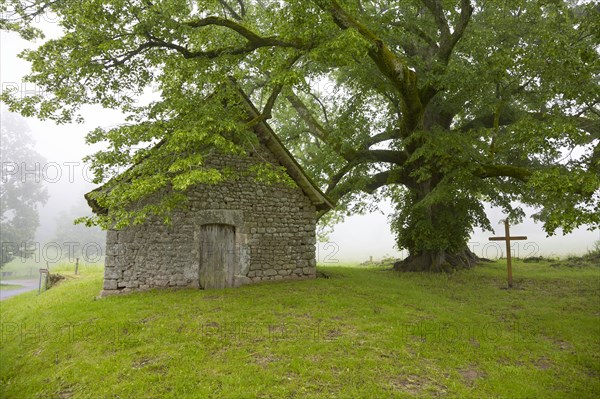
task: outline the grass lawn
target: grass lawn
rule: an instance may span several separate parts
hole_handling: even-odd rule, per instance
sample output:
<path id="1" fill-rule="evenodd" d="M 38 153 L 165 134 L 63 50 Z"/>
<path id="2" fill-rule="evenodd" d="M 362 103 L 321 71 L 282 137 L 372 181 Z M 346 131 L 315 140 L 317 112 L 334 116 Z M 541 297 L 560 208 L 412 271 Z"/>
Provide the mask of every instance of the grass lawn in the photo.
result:
<path id="1" fill-rule="evenodd" d="M 49 267 L 52 273 L 56 272 L 60 273 L 67 272 L 73 273 L 75 268 L 75 260 L 67 261 L 61 260 L 61 261 L 50 263 L 42 262 L 31 258 L 29 259 L 16 259 L 4 265 L 1 270 L 4 274 L 0 279 L 3 281 L 8 281 L 16 279 L 39 279 L 39 269 Z M 101 270 L 103 267 L 103 261 L 95 263 L 89 263 L 81 261 L 79 264 L 79 270 L 84 272 Z"/>
<path id="2" fill-rule="evenodd" d="M 320 267 L 330 277 L 309 281 L 279 282 L 218 291 L 179 290 L 153 291 L 96 300 L 102 284 L 101 270 L 88 270 L 81 276 L 70 278 L 43 294 L 27 293 L 1 302 L 0 398 L 408 398 L 412 397 L 491 398 L 600 398 L 600 266 L 572 267 L 545 262 L 531 263 L 514 262 L 514 290 L 506 290 L 504 263 L 488 263 L 471 270 L 448 275 L 400 274 L 378 267 Z"/>

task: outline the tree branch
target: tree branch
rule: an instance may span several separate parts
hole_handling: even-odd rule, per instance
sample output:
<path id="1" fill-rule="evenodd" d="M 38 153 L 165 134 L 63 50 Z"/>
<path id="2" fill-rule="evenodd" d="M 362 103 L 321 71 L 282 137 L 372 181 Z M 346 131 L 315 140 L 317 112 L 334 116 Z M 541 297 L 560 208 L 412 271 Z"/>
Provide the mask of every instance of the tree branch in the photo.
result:
<path id="1" fill-rule="evenodd" d="M 481 127 L 484 128 L 494 128 L 496 125 L 501 126 L 508 126 L 520 120 L 525 115 L 509 107 L 504 107 L 504 111 L 500 115 L 490 114 L 475 118 L 459 127 L 458 130 L 464 132 Z M 578 128 L 588 133 L 593 137 L 600 138 L 600 120 L 586 117 L 571 115 L 561 115 L 560 117 L 571 122 Z M 547 121 L 552 116 L 542 112 L 532 112 L 525 114 L 541 122 Z"/>
<path id="2" fill-rule="evenodd" d="M 447 64 L 456 45 L 463 35 L 470 21 L 474 9 L 469 0 L 461 0 L 461 12 L 459 20 L 454 28 L 454 32 L 450 35 L 443 38 L 439 50 L 439 56 L 442 61 Z"/>
<path id="3" fill-rule="evenodd" d="M 140 45 L 135 49 L 122 54 L 117 56 L 113 58 L 105 58 L 100 60 L 103 64 L 107 68 L 119 66 L 124 64 L 135 56 L 143 53 L 147 50 L 157 46 L 157 44 L 152 41 L 144 43 Z"/>
<path id="4" fill-rule="evenodd" d="M 474 9 L 469 0 L 461 0 L 461 10 L 459 19 L 454 28 L 454 31 L 451 33 L 450 25 L 444 13 L 440 0 L 422 0 L 422 2 L 428 9 L 433 16 L 440 33 L 440 44 L 438 52 L 439 59 L 446 65 L 447 65 L 454 48 L 462 36 L 471 18 Z"/>
<path id="5" fill-rule="evenodd" d="M 272 117 L 272 110 L 278 97 L 281 92 L 283 88 L 283 85 L 279 84 L 278 84 L 274 87 L 273 91 L 269 97 L 262 112 L 262 115 L 264 115 L 266 121 Z"/>
<path id="6" fill-rule="evenodd" d="M 336 176 L 337 181 L 336 184 L 330 184 L 325 194 L 336 202 L 345 195 L 358 189 L 368 194 L 372 194 L 378 189 L 382 187 L 394 184 L 402 184 L 406 186 L 409 186 L 415 183 L 413 179 L 406 175 L 404 171 L 400 169 L 394 169 L 381 172 L 371 176 L 361 185 L 357 185 L 362 177 L 357 177 L 345 182 L 339 183 L 344 176 L 346 174 L 352 169 L 352 165 L 348 170 L 342 169 Z M 342 174 L 344 170 L 346 173 Z M 351 165 L 346 165 L 346 167 Z"/>
<path id="7" fill-rule="evenodd" d="M 392 150 L 366 150 L 362 151 L 355 152 L 355 160 L 361 163 L 389 163 L 394 164 L 400 166 L 404 165 L 407 161 L 409 157 L 406 153 L 402 151 Z"/>
<path id="8" fill-rule="evenodd" d="M 482 178 L 509 177 L 516 179 L 526 184 L 534 173 L 526 168 L 509 165 L 481 165 L 480 169 L 475 172 L 475 176 Z M 568 189 L 570 193 L 587 196 L 592 195 L 595 190 L 593 187 L 590 192 L 590 186 L 587 187 L 580 183 L 577 183 Z"/>
<path id="9" fill-rule="evenodd" d="M 262 112 L 266 121 L 272 117 L 272 110 L 284 86 L 284 85 L 280 83 L 275 85 L 273 91 L 269 97 Z M 302 57 L 298 54 L 289 59 L 285 66 L 285 70 L 291 70 L 296 62 Z M 267 75 L 270 76 L 270 74 Z"/>
<path id="10" fill-rule="evenodd" d="M 219 0 L 219 2 L 222 6 L 232 17 L 238 21 L 240 21 L 242 18 L 227 2 L 226 0 Z"/>
<path id="11" fill-rule="evenodd" d="M 368 27 L 361 23 L 347 12 L 336 0 L 319 1 L 321 8 L 332 16 L 335 23 L 343 30 L 354 29 L 371 43 L 372 47 L 369 51 L 369 57 L 374 61 L 380 72 L 390 80 L 394 86 L 400 93 L 403 99 L 403 104 L 406 114 L 420 115 L 423 109 L 417 85 L 417 77 L 416 73 L 408 68 L 404 61 L 394 54 L 388 46 L 373 32 Z M 409 118 L 406 122 L 412 122 Z"/>
<path id="12" fill-rule="evenodd" d="M 511 177 L 526 183 L 530 179 L 532 172 L 526 168 L 509 165 L 490 165 L 481 165 L 475 173 L 476 176 L 485 179 L 485 178 L 504 177 Z"/>
<path id="13" fill-rule="evenodd" d="M 363 150 L 358 150 L 348 147 L 344 147 L 339 143 L 331 139 L 329 133 L 313 115 L 308 108 L 296 94 L 292 92 L 287 98 L 295 109 L 300 117 L 307 125 L 312 136 L 327 144 L 339 155 L 349 162 L 358 164 L 363 163 L 375 163 L 380 162 L 401 165 L 405 163 L 408 158 L 407 154 L 401 151 L 389 150 L 368 150 L 369 145 L 363 146 Z M 389 136 L 386 134 L 381 134 L 373 137 L 373 144 L 379 140 L 384 141 Z"/>
<path id="14" fill-rule="evenodd" d="M 281 40 L 275 36 L 263 37 L 255 33 L 249 29 L 238 23 L 224 18 L 214 16 L 186 22 L 183 24 L 193 28 L 197 28 L 209 26 L 218 26 L 225 27 L 236 32 L 247 40 L 250 46 L 255 48 L 264 47 L 288 47 L 302 49 L 308 49 L 308 45 L 299 41 L 295 43 Z"/>
<path id="15" fill-rule="evenodd" d="M 497 115 L 493 113 L 475 118 L 459 127 L 458 130 L 462 132 L 467 132 L 470 130 L 480 128 L 491 128 L 495 127 L 496 118 L 498 118 L 497 122 L 499 126 L 506 126 L 516 122 L 518 119 L 512 108 L 508 107 L 504 107 L 505 112 L 503 112 Z"/>
<path id="16" fill-rule="evenodd" d="M 281 47 L 303 49 L 308 49 L 310 45 L 299 42 L 289 42 L 283 41 L 275 37 L 261 37 L 245 27 L 233 21 L 218 17 L 210 17 L 199 20 L 191 21 L 183 24 L 195 28 L 213 25 L 229 28 L 244 37 L 247 41 L 246 45 L 238 47 L 226 47 L 209 51 L 192 51 L 188 48 L 179 44 L 166 41 L 155 36 L 148 32 L 145 35 L 148 41 L 139 45 L 136 49 L 126 52 L 111 59 L 104 60 L 104 66 L 111 67 L 122 65 L 134 57 L 152 48 L 161 48 L 174 50 L 181 54 L 185 59 L 198 58 L 203 58 L 214 59 L 224 54 L 237 55 L 247 54 L 263 47 Z"/>
<path id="17" fill-rule="evenodd" d="M 434 18 L 434 19 L 439 30 L 440 30 L 442 39 L 449 37 L 451 35 L 448 22 L 444 14 L 442 6 L 440 0 L 422 0 L 422 2 L 428 9 Z"/>
<path id="18" fill-rule="evenodd" d="M 421 39 L 431 47 L 431 48 L 438 49 L 439 47 L 435 40 L 433 39 L 417 26 L 410 24 L 412 25 L 400 25 L 403 27 L 409 32 L 413 33 Z"/>
<path id="19" fill-rule="evenodd" d="M 330 180 L 330 182 L 325 192 L 327 196 L 328 195 L 335 189 L 340 182 L 353 168 L 357 166 L 358 165 L 354 162 L 349 162 L 340 169 Z"/>
<path id="20" fill-rule="evenodd" d="M 245 46 L 239 47 L 228 47 L 207 51 L 190 51 L 187 47 L 174 43 L 168 42 L 162 39 L 158 38 L 147 32 L 146 35 L 148 41 L 140 45 L 135 49 L 105 61 L 105 67 L 112 67 L 123 64 L 135 56 L 142 53 L 147 50 L 153 48 L 159 48 L 175 50 L 187 59 L 198 58 L 203 58 L 214 59 L 224 54 L 237 55 L 247 54 L 263 47 L 281 47 L 302 48 L 295 44 L 283 42 L 272 38 L 261 38 L 257 41 L 249 41 Z"/>
<path id="21" fill-rule="evenodd" d="M 242 17 L 245 17 L 246 15 L 246 8 L 244 3 L 243 0 L 237 0 L 237 2 L 240 8 L 240 13 Z"/>
<path id="22" fill-rule="evenodd" d="M 314 117 L 308 108 L 300 98 L 293 92 L 286 97 L 301 118 L 307 125 L 312 135 L 319 140 L 332 145 L 328 137 L 328 133 L 324 127 Z"/>
<path id="23" fill-rule="evenodd" d="M 392 184 L 405 184 L 405 176 L 397 170 L 389 170 L 382 172 L 378 173 L 372 176 L 364 187 L 364 191 L 369 194 L 373 194 L 376 190 L 384 186 Z"/>
<path id="24" fill-rule="evenodd" d="M 364 148 L 368 148 L 376 144 L 389 140 L 398 138 L 400 134 L 400 130 L 399 129 L 395 129 L 393 130 L 385 131 L 385 132 L 369 137 L 364 144 Z"/>

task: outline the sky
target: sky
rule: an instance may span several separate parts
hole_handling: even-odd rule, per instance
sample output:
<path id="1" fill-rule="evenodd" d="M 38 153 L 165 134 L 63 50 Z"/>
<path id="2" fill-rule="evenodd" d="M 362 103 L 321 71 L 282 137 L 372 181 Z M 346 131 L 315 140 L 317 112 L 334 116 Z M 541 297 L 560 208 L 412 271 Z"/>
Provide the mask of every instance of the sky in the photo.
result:
<path id="1" fill-rule="evenodd" d="M 117 111 L 103 109 L 98 106 L 87 106 L 81 110 L 86 122 L 82 124 L 55 125 L 52 121 L 41 121 L 31 118 L 27 119 L 32 135 L 35 139 L 37 151 L 47 159 L 47 170 L 55 172 L 46 184 L 51 199 L 40 211 L 41 225 L 36 238 L 42 242 L 50 239 L 53 235 L 58 214 L 84 202 L 83 194 L 95 188 L 81 158 L 93 153 L 96 149 L 86 145 L 84 138 L 86 133 L 97 127 L 109 127 L 122 123 L 125 117 Z M 322 263 L 361 262 L 370 259 L 379 260 L 385 257 L 400 257 L 405 254 L 398 252 L 387 220 L 392 206 L 388 203 L 382 203 L 379 212 L 366 215 L 349 217 L 335 227 L 327 242 L 319 243 L 317 249 L 317 259 Z M 530 216 L 533 210 L 525 208 L 528 217 L 520 224 L 512 226 L 511 233 L 517 235 L 526 235 L 529 239 L 513 243 L 513 254 L 520 256 L 564 256 L 584 253 L 594 247 L 594 243 L 600 239 L 600 230 L 591 231 L 581 228 L 570 234 L 547 237 L 540 224 L 534 223 Z M 37 89 L 23 82 L 23 77 L 29 69 L 28 63 L 18 58 L 17 54 L 26 48 L 34 48 L 37 44 L 24 41 L 12 33 L 0 32 L 0 71 L 1 91 L 16 86 L 24 92 Z M 493 258 L 503 255 L 503 243 L 491 242 L 487 239 L 494 234 L 475 230 L 469 242 L 476 255 Z M 502 211 L 488 206 L 486 210 L 496 235 L 503 235 Z M 50 36 L 57 33 L 50 16 L 40 23 Z"/>

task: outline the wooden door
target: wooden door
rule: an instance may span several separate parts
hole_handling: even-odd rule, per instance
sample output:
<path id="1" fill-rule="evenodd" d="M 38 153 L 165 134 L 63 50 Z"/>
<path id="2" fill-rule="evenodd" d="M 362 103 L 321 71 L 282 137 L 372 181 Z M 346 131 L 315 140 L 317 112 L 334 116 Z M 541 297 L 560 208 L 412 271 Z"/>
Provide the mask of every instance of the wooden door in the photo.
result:
<path id="1" fill-rule="evenodd" d="M 235 230 L 233 226 L 216 224 L 201 226 L 200 257 L 200 286 L 205 289 L 218 289 L 233 286 L 233 280 L 235 269 L 236 256 L 235 255 Z"/>

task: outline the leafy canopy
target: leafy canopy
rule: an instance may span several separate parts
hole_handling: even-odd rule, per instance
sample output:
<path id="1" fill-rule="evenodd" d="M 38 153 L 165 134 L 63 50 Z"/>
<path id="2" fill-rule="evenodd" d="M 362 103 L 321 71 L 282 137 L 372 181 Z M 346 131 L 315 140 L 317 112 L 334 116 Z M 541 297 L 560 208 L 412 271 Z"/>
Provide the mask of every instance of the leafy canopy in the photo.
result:
<path id="1" fill-rule="evenodd" d="M 28 79 L 40 86 L 47 95 L 23 98 L 5 92 L 2 99 L 14 110 L 63 123 L 78 119 L 82 104 L 98 104 L 128 113 L 128 124 L 112 129 L 97 129 L 88 135 L 89 143 L 108 142 L 108 149 L 89 158 L 99 184 L 125 170 L 129 182 L 95 194 L 98 202 L 113 212 L 89 221 L 100 224 L 141 222 L 149 214 L 169 212 L 183 200 L 183 190 L 197 183 L 216 183 L 227 176 L 203 166 L 203 147 L 239 153 L 254 139 L 249 131 L 253 124 L 239 105 L 239 89 L 248 95 L 263 114 L 258 119 L 269 122 L 312 177 L 338 204 L 337 211 L 324 216 L 332 220 L 344 211 L 363 211 L 382 198 L 390 198 L 398 209 L 391 221 L 400 245 L 414 252 L 461 249 L 474 226 L 490 227 L 481 201 L 502 207 L 514 219 L 524 216 L 514 201 L 535 206 L 548 234 L 561 228 L 566 232 L 587 223 L 592 229 L 600 225 L 600 150 L 599 70 L 600 15 L 597 3 L 553 0 L 397 0 L 294 0 L 285 2 L 265 0 L 70 0 L 51 2 L 33 0 L 5 3 L 3 26 L 31 39 L 43 37 L 34 22 L 40 14 L 52 12 L 62 29 L 63 35 L 21 55 L 33 65 Z M 129 205 L 161 190 L 167 193 L 161 204 L 132 209 Z M 139 96 L 151 86 L 161 97 L 147 105 L 137 103 Z"/>

